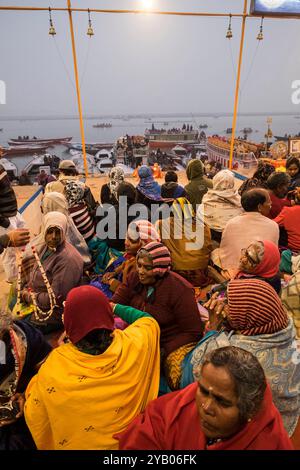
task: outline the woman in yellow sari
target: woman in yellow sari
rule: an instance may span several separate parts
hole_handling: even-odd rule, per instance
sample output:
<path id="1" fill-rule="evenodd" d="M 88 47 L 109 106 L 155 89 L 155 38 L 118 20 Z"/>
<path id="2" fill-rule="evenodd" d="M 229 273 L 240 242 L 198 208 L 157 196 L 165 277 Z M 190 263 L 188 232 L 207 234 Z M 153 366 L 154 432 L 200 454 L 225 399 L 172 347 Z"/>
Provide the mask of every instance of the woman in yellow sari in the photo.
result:
<path id="1" fill-rule="evenodd" d="M 70 291 L 66 300 L 64 315 L 65 330 L 70 342 L 62 345 L 52 351 L 48 358 L 37 374 L 31 381 L 26 392 L 25 418 L 36 445 L 39 450 L 97 450 L 118 449 L 118 443 L 112 436 L 118 432 L 122 432 L 137 415 L 142 412 L 150 401 L 157 397 L 159 384 L 159 327 L 156 321 L 151 315 L 126 306 L 113 305 L 114 313 L 131 325 L 124 331 L 114 329 L 113 310 L 104 294 L 93 286 L 81 286 Z"/>

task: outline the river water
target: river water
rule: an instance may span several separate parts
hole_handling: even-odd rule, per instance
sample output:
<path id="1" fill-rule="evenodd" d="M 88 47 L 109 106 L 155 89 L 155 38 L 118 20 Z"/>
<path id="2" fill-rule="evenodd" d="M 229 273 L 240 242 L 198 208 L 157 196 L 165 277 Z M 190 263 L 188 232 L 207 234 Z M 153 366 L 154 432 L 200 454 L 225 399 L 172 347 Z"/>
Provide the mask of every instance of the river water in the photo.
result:
<path id="1" fill-rule="evenodd" d="M 98 142 L 113 143 L 119 137 L 126 134 L 131 135 L 144 134 L 146 128 L 150 128 L 153 122 L 156 128 L 181 128 L 184 122 L 190 124 L 195 128 L 201 124 L 207 124 L 208 128 L 205 131 L 207 135 L 217 134 L 222 135 L 226 135 L 226 129 L 232 127 L 232 118 L 223 116 L 189 117 L 157 117 L 153 115 L 151 118 L 133 118 L 105 119 L 112 124 L 112 128 L 101 129 L 93 128 L 93 124 L 96 124 L 100 120 L 90 119 L 85 120 L 85 138 L 86 142 Z M 12 138 L 17 138 L 19 135 L 40 138 L 49 138 L 72 137 L 72 142 L 80 142 L 80 129 L 78 119 L 43 119 L 39 120 L 10 120 L 8 121 L 0 120 L 0 128 L 4 128 L 0 135 L 0 145 L 8 145 L 7 141 Z M 254 132 L 248 138 L 255 142 L 263 142 L 267 126 L 267 116 L 255 116 L 251 115 L 247 116 L 238 116 L 237 131 L 241 137 L 243 135 L 239 132 L 245 127 L 251 127 Z M 294 135 L 300 131 L 300 120 L 292 116 L 279 115 L 272 117 L 273 121 L 271 127 L 274 135 L 283 135 L 286 133 Z M 9 158 L 17 167 L 20 172 L 33 157 L 33 154 L 11 157 Z M 55 154 L 61 158 L 68 159 L 68 149 L 64 146 L 56 146 L 47 150 L 48 153 Z M 168 122 L 168 126 L 164 124 Z"/>

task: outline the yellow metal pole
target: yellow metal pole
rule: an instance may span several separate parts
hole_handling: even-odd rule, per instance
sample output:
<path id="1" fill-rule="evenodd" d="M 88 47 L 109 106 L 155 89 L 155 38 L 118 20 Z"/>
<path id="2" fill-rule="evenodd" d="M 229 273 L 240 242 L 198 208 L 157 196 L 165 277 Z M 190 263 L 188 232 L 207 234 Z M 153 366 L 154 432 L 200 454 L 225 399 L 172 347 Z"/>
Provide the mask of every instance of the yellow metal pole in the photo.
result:
<path id="1" fill-rule="evenodd" d="M 233 115 L 232 128 L 232 133 L 230 150 L 229 165 L 229 169 L 232 169 L 233 154 L 234 150 L 234 145 L 236 126 L 237 117 L 238 103 L 239 93 L 240 79 L 242 60 L 243 54 L 243 50 L 245 31 L 245 27 L 247 15 L 247 0 L 244 0 L 244 9 L 242 22 L 242 26 L 240 43 L 239 58 L 237 76 L 235 94 L 234 111 Z"/>
<path id="2" fill-rule="evenodd" d="M 73 25 L 72 16 L 71 4 L 71 0 L 67 0 L 68 5 L 68 9 L 70 28 L 71 35 L 72 47 L 74 66 L 74 70 L 76 86 L 79 116 L 80 124 L 80 128 L 82 144 L 82 148 L 84 163 L 85 172 L 85 176 L 88 177 L 88 168 L 86 154 L 84 129 L 82 113 L 81 99 L 78 72 L 75 42 Z"/>

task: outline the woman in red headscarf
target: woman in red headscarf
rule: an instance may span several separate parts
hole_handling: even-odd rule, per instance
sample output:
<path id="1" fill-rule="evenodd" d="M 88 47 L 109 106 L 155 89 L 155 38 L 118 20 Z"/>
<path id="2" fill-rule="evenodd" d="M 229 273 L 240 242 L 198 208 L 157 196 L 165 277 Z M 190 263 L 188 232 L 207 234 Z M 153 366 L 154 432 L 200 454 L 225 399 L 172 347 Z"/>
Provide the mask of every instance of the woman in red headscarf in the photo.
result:
<path id="1" fill-rule="evenodd" d="M 262 368 L 257 360 L 251 353 L 235 347 L 225 347 L 214 351 L 206 357 L 201 369 L 198 381 L 179 391 L 159 398 L 150 403 L 143 414 L 137 417 L 124 432 L 116 436 L 119 441 L 119 449 L 124 450 L 281 450 L 292 450 L 293 446 L 283 426 L 282 419 L 272 400 L 272 394 L 268 385 Z"/>
<path id="2" fill-rule="evenodd" d="M 266 240 L 262 241 L 258 241 L 254 242 L 246 248 L 241 251 L 241 255 L 238 274 L 236 275 L 236 279 L 254 278 L 262 280 L 271 285 L 279 295 L 281 288 L 281 282 L 279 269 L 280 261 L 280 253 L 277 245 L 270 241 Z"/>
<path id="3" fill-rule="evenodd" d="M 66 299 L 64 314 L 64 325 L 69 342 L 60 346 L 53 351 L 37 374 L 30 383 L 26 392 L 25 418 L 38 450 L 100 450 L 117 448 L 117 442 L 112 435 L 123 431 L 132 420 L 144 409 L 148 402 L 157 397 L 159 384 L 159 326 L 155 319 L 147 313 L 119 305 L 114 305 L 114 313 L 130 324 L 125 331 L 114 329 L 113 310 L 108 300 L 101 291 L 91 286 L 82 286 L 71 290 Z"/>

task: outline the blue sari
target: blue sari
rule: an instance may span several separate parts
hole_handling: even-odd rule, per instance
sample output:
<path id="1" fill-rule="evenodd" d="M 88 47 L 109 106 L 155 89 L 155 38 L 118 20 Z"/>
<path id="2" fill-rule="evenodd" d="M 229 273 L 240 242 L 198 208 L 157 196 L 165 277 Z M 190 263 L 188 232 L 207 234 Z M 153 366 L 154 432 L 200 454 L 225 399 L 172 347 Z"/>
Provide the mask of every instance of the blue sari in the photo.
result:
<path id="1" fill-rule="evenodd" d="M 109 285 L 105 283 L 102 283 L 102 277 L 104 274 L 112 272 L 126 260 L 126 258 L 122 255 L 121 255 L 111 263 L 109 265 L 103 274 L 100 274 L 96 279 L 91 281 L 90 285 L 95 287 L 102 291 L 105 295 L 107 298 L 111 299 L 113 295 L 113 293 L 110 289 Z M 118 280 L 121 281 L 122 279 L 122 271 L 119 275 Z"/>

